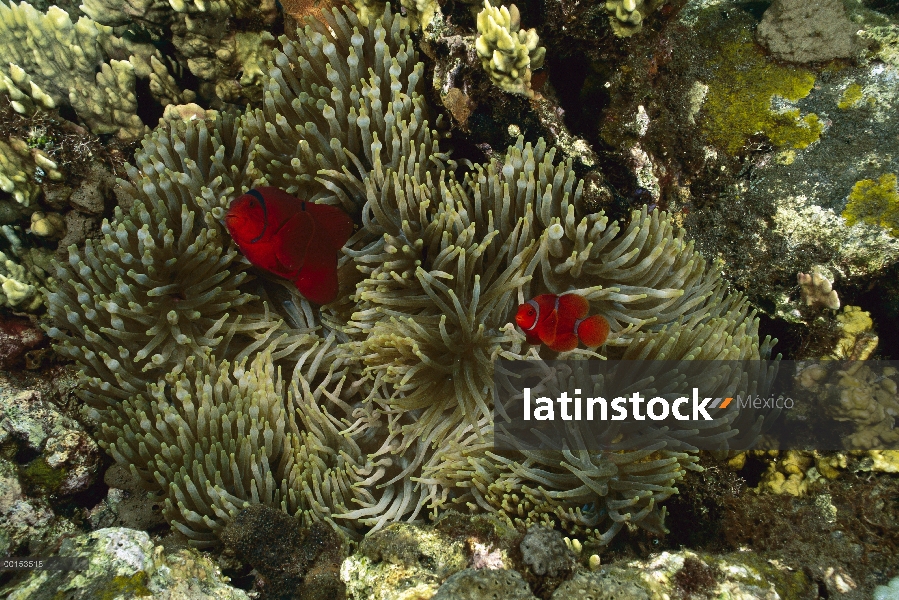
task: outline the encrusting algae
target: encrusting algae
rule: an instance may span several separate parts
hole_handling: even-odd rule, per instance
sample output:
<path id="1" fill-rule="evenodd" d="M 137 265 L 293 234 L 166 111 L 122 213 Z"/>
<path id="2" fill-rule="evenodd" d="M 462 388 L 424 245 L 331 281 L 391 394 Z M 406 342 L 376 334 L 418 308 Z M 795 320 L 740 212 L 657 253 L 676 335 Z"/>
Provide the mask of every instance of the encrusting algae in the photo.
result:
<path id="1" fill-rule="evenodd" d="M 756 44 L 747 28 L 737 28 L 734 32 L 735 39 L 716 39 L 717 50 L 706 66 L 711 78 L 705 82 L 709 88 L 701 113 L 702 127 L 709 140 L 722 147 L 730 154 L 736 154 L 752 136 L 760 133 L 766 135 L 775 147 L 802 149 L 817 141 L 823 130 L 823 125 L 815 113 L 802 114 L 798 107 L 791 105 L 778 109 L 773 106 L 778 100 L 793 103 L 808 96 L 816 82 L 813 72 L 802 67 L 780 65 L 770 61 Z"/>
<path id="2" fill-rule="evenodd" d="M 742 296 L 727 294 L 719 271 L 698 255 L 665 213 L 644 208 L 619 225 L 600 213 L 582 214 L 584 184 L 544 141 L 532 144 L 519 139 L 504 155 L 462 172 L 441 147 L 423 95 L 423 71 L 405 24 L 388 9 L 366 27 L 348 7 L 306 25 L 302 42 L 283 41 L 265 78 L 263 103 L 242 115 L 171 122 L 146 137 L 122 186 L 134 205 L 103 224 L 103 237 L 57 266 L 58 288 L 47 295 L 57 352 L 78 362 L 83 374 L 82 396 L 101 425 L 100 443 L 118 461 L 165 497 L 165 517 L 197 546 L 212 545 L 238 510 L 261 503 L 311 521 L 324 520 L 349 538 L 453 507 L 495 513 L 516 524 L 557 522 L 570 532 L 607 544 L 628 522 L 660 533 L 664 528 L 662 503 L 696 460 L 695 454 L 654 444 L 633 451 L 502 456 L 492 452 L 493 360 L 539 356 L 513 324 L 517 305 L 539 294 L 581 293 L 612 331 L 603 352 L 617 358 L 738 359 L 768 356 L 772 342 L 758 340 L 758 323 Z M 339 205 L 362 225 L 345 246 L 339 266 L 341 291 L 336 301 L 317 310 L 287 282 L 248 270 L 221 223 L 230 201 L 254 186 L 272 184 L 305 200 Z"/>
<path id="3" fill-rule="evenodd" d="M 899 237 L 899 188 L 896 174 L 888 173 L 883 175 L 877 180 L 865 179 L 857 182 L 853 187 L 849 195 L 847 204 L 842 214 L 849 226 L 862 223 L 884 227 L 893 237 Z"/>

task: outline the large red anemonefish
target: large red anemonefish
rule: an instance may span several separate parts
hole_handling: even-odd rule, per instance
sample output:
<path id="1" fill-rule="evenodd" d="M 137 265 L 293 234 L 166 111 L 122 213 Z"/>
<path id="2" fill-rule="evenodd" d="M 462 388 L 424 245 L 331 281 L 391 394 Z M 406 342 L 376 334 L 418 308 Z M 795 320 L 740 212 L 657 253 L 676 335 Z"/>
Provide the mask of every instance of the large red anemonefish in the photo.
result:
<path id="1" fill-rule="evenodd" d="M 551 294 L 542 294 L 519 306 L 515 319 L 517 324 L 524 331 L 528 343 L 535 345 L 542 343 L 554 351 L 561 352 L 570 351 L 577 347 L 579 342 L 590 348 L 600 346 L 606 341 L 609 331 L 609 322 L 600 315 L 587 316 L 589 312 L 589 304 L 584 297 L 576 294 L 555 295 Z"/>
<path id="2" fill-rule="evenodd" d="M 309 300 L 318 304 L 326 304 L 334 300 L 338 293 L 337 264 L 338 254 L 353 232 L 354 224 L 349 215 L 337 207 L 302 201 L 275 187 L 258 187 L 235 199 L 231 204 L 225 218 L 227 228 L 238 247 L 253 265 L 294 282 L 298 290 Z"/>

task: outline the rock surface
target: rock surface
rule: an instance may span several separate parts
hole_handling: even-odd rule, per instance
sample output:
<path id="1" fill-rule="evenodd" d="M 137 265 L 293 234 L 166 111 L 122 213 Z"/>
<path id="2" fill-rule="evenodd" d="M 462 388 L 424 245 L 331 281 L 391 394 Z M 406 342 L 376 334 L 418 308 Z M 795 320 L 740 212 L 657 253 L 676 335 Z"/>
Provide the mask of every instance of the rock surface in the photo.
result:
<path id="1" fill-rule="evenodd" d="M 86 559 L 89 568 L 83 571 L 34 571 L 7 596 L 11 600 L 38 600 L 64 598 L 71 600 L 94 600 L 99 598 L 122 599 L 150 596 L 154 600 L 249 600 L 246 592 L 232 587 L 210 559 L 193 550 L 184 550 L 171 554 L 165 554 L 161 546 L 154 546 L 147 533 L 123 528 L 108 528 L 64 540 L 59 551 L 59 556 Z"/>
<path id="2" fill-rule="evenodd" d="M 758 40 L 765 46 L 779 59 L 801 63 L 819 62 L 840 58 L 849 58 L 855 55 L 860 48 L 855 36 L 857 28 L 848 18 L 841 0 L 819 0 L 815 2 L 809 2 L 805 0 L 776 0 L 765 13 L 757 31 Z"/>

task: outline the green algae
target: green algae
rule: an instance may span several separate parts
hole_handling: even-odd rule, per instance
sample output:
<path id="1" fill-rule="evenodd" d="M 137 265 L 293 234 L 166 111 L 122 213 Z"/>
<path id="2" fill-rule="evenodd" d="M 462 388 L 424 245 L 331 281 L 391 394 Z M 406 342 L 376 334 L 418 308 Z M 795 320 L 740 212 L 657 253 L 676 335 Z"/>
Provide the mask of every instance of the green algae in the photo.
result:
<path id="1" fill-rule="evenodd" d="M 708 139 L 731 154 L 735 154 L 756 134 L 764 134 L 776 147 L 802 149 L 819 139 L 823 126 L 816 115 L 811 113 L 803 115 L 797 107 L 781 111 L 772 110 L 772 101 L 778 98 L 794 102 L 806 97 L 814 87 L 815 77 L 811 71 L 799 67 L 778 65 L 770 61 L 752 39 L 751 33 L 745 27 L 720 31 L 720 50 L 709 58 L 706 68 L 710 76 L 708 94 L 702 110 L 702 127 Z"/>
<path id="2" fill-rule="evenodd" d="M 139 597 L 146 597 L 154 595 L 148 587 L 149 577 L 145 571 L 140 571 L 131 575 L 123 575 L 115 576 L 106 588 L 98 591 L 97 597 L 102 600 L 115 600 L 116 598 Z"/>
<path id="3" fill-rule="evenodd" d="M 838 108 L 845 110 L 854 106 L 858 101 L 862 99 L 862 86 L 857 83 L 851 83 L 844 91 L 838 103 Z"/>
<path id="4" fill-rule="evenodd" d="M 847 224 L 851 226 L 861 222 L 871 225 L 879 225 L 887 229 L 892 237 L 899 237 L 899 188 L 896 174 L 889 173 L 883 175 L 877 180 L 865 179 L 857 182 L 850 192 L 847 205 L 842 215 L 846 220 Z"/>
<path id="5" fill-rule="evenodd" d="M 32 488 L 39 488 L 51 493 L 56 491 L 64 480 L 66 474 L 63 469 L 54 468 L 47 464 L 46 460 L 42 456 L 20 468 L 20 475 L 23 481 Z"/>

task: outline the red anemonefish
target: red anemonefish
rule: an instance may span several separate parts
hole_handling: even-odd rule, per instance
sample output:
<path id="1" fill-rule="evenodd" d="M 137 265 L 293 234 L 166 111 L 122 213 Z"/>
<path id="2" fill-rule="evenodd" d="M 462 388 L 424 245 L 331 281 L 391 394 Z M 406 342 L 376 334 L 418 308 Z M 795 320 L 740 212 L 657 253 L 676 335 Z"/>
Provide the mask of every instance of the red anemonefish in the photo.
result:
<path id="1" fill-rule="evenodd" d="M 282 277 L 293 280 L 298 290 L 309 300 L 318 304 L 326 304 L 334 300 L 338 293 L 337 264 L 338 254 L 353 232 L 354 224 L 349 215 L 337 207 L 302 201 L 275 187 L 259 187 L 248 192 L 233 201 L 225 217 L 226 226 L 238 247 L 253 265 Z"/>
<path id="2" fill-rule="evenodd" d="M 536 345 L 542 343 L 554 351 L 561 352 L 572 350 L 577 347 L 579 342 L 588 347 L 598 347 L 606 341 L 609 331 L 609 322 L 600 315 L 587 316 L 589 312 L 589 304 L 585 298 L 576 294 L 565 294 L 560 296 L 552 294 L 542 294 L 519 306 L 515 319 L 526 335 L 528 343 Z"/>

